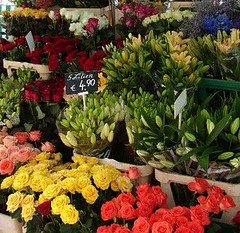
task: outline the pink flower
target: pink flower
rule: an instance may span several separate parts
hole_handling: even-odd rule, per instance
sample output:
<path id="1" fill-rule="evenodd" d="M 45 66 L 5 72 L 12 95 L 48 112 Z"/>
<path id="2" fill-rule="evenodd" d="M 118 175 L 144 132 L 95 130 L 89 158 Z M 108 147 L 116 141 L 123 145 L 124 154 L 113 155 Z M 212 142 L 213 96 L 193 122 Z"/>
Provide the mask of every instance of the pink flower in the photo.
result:
<path id="1" fill-rule="evenodd" d="M 8 174 L 6 175 L 11 175 L 15 167 L 13 162 L 11 160 L 7 159 L 4 159 L 0 161 L 0 174 L 3 175 Z"/>
<path id="2" fill-rule="evenodd" d="M 37 131 L 30 131 L 29 134 L 29 140 L 33 142 L 35 141 L 39 141 L 41 138 L 41 131 L 39 130 L 35 130 Z"/>
<path id="3" fill-rule="evenodd" d="M 49 152 L 54 153 L 55 151 L 55 147 L 52 143 L 47 141 L 48 142 L 41 143 L 41 150 L 45 152 Z"/>
<path id="4" fill-rule="evenodd" d="M 9 154 L 8 151 L 8 150 L 4 145 L 0 145 L 0 160 L 7 158 Z"/>
<path id="5" fill-rule="evenodd" d="M 131 180 L 134 180 L 138 179 L 141 175 L 138 171 L 137 167 L 130 167 L 129 170 L 129 175 L 128 175 Z"/>
<path id="6" fill-rule="evenodd" d="M 26 132 L 17 132 L 13 135 L 17 138 L 18 142 L 18 143 L 23 144 L 28 140 L 28 133 Z"/>
<path id="7" fill-rule="evenodd" d="M 15 136 L 11 136 L 10 135 L 6 136 L 4 139 L 3 137 L 3 142 L 6 147 L 9 147 L 14 146 L 18 144 L 18 141 L 16 137 Z"/>
<path id="8" fill-rule="evenodd" d="M 19 151 L 15 152 L 10 155 L 11 160 L 16 163 L 19 162 L 26 162 L 34 158 L 35 156 L 35 155 L 30 148 L 21 148 Z"/>

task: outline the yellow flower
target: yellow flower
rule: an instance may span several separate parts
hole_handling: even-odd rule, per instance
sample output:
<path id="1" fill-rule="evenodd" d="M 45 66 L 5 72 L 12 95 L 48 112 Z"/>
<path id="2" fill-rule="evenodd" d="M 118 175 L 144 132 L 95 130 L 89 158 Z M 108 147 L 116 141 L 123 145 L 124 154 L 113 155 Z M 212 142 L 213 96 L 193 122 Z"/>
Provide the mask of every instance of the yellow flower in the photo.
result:
<path id="1" fill-rule="evenodd" d="M 86 202 L 90 204 L 94 204 L 94 203 L 97 199 L 99 195 L 98 194 L 98 190 L 92 185 L 88 185 L 82 189 L 82 195 L 86 200 Z"/>
<path id="2" fill-rule="evenodd" d="M 74 194 L 75 194 L 77 185 L 76 179 L 72 177 L 68 177 L 61 181 L 60 185 L 62 186 L 62 189 L 66 190 L 71 193 Z"/>
<path id="3" fill-rule="evenodd" d="M 79 193 L 81 193 L 82 189 L 88 185 L 92 184 L 91 183 L 91 181 L 89 177 L 87 176 L 80 176 L 79 178 L 78 176 L 77 183 L 76 191 Z"/>
<path id="4" fill-rule="evenodd" d="M 11 212 L 12 213 L 16 211 L 19 207 L 20 206 L 22 201 L 24 197 L 24 193 L 23 195 L 20 191 L 18 191 L 14 193 L 9 195 L 8 198 L 6 205 L 7 203 L 7 211 Z"/>
<path id="5" fill-rule="evenodd" d="M 131 182 L 131 181 L 128 177 L 124 176 L 119 176 L 117 179 L 118 186 L 122 193 L 123 192 L 131 192 L 133 185 Z"/>
<path id="6" fill-rule="evenodd" d="M 85 163 L 86 164 L 81 164 L 77 169 L 78 171 L 83 172 L 89 172 L 91 168 L 91 166 L 90 165 Z"/>
<path id="7" fill-rule="evenodd" d="M 31 174 L 33 171 L 33 166 L 29 166 L 27 163 L 26 165 L 19 167 L 15 174 L 18 174 L 23 172 L 26 173 Z"/>
<path id="8" fill-rule="evenodd" d="M 50 176 L 49 177 L 53 182 L 54 183 L 58 183 L 62 180 L 63 176 L 62 174 L 58 173 L 52 173 L 48 175 Z"/>
<path id="9" fill-rule="evenodd" d="M 30 183 L 29 185 L 31 189 L 35 192 L 42 192 L 42 189 L 40 184 L 42 179 L 43 179 L 44 176 L 40 175 L 33 175 L 35 176 L 31 176 Z"/>
<path id="10" fill-rule="evenodd" d="M 34 169 L 37 171 L 47 171 L 48 166 L 46 165 L 48 164 L 41 163 L 37 163 L 39 164 L 35 165 Z"/>
<path id="11" fill-rule="evenodd" d="M 40 193 L 38 200 L 38 205 L 39 205 L 49 200 L 47 199 L 41 194 Z"/>
<path id="12" fill-rule="evenodd" d="M 59 153 L 54 153 L 52 154 L 52 158 L 57 161 L 61 161 L 62 157 L 62 155 L 59 151 Z"/>
<path id="13" fill-rule="evenodd" d="M 72 160 L 76 163 L 82 164 L 86 162 L 86 157 L 85 157 L 81 155 L 74 155 L 76 156 L 72 156 Z"/>
<path id="14" fill-rule="evenodd" d="M 79 171 L 76 169 L 70 169 L 72 170 L 68 170 L 65 175 L 67 177 L 78 177 L 79 175 Z"/>
<path id="15" fill-rule="evenodd" d="M 39 185 L 40 185 L 42 190 L 44 190 L 50 185 L 54 183 L 52 179 L 48 177 L 43 177 L 40 182 Z"/>
<path id="16" fill-rule="evenodd" d="M 99 170 L 97 173 L 93 174 L 93 179 L 96 186 L 101 189 L 104 190 L 108 189 L 111 181 L 109 175 L 106 170 L 102 169 L 104 170 Z"/>
<path id="17" fill-rule="evenodd" d="M 52 214 L 56 215 L 61 214 L 62 211 L 64 206 L 69 204 L 70 203 L 70 199 L 67 195 L 61 194 L 63 195 L 58 196 L 51 201 Z"/>
<path id="18" fill-rule="evenodd" d="M 29 184 L 29 174 L 25 172 L 21 172 L 23 173 L 20 173 L 16 175 L 14 180 L 13 183 L 12 187 L 16 190 L 21 190 L 28 186 Z"/>
<path id="19" fill-rule="evenodd" d="M 111 181 L 116 180 L 121 174 L 122 173 L 111 165 L 104 165 L 104 169 L 107 171 Z"/>
<path id="20" fill-rule="evenodd" d="M 14 177 L 15 176 L 8 176 L 10 177 L 6 177 L 2 182 L 1 185 L 1 189 L 6 189 L 11 187 L 13 183 Z"/>
<path id="21" fill-rule="evenodd" d="M 88 164 L 92 167 L 94 165 L 95 165 L 99 163 L 99 159 L 96 157 L 92 157 L 88 158 L 86 162 L 88 163 L 86 164 Z"/>
<path id="22" fill-rule="evenodd" d="M 69 204 L 70 205 L 65 205 L 62 210 L 60 216 L 64 224 L 74 224 L 78 222 L 79 218 L 79 213 L 75 208 L 73 205 Z"/>
<path id="23" fill-rule="evenodd" d="M 33 205 L 34 205 L 34 195 L 26 195 L 23 199 L 21 203 L 21 206 L 28 205 L 28 204 Z"/>
<path id="24" fill-rule="evenodd" d="M 49 200 L 56 197 L 61 191 L 61 186 L 57 184 L 52 184 L 48 185 L 45 189 L 42 194 L 45 199 Z"/>
<path id="25" fill-rule="evenodd" d="M 22 208 L 22 210 L 21 215 L 25 222 L 27 222 L 33 219 L 33 214 L 34 216 L 35 209 L 33 204 L 26 204 L 28 205 L 24 205 Z"/>
<path id="26" fill-rule="evenodd" d="M 40 161 L 44 160 L 48 160 L 50 157 L 51 153 L 49 152 L 43 152 L 39 154 L 35 157 L 35 160 Z"/>
<path id="27" fill-rule="evenodd" d="M 115 180 L 111 182 L 111 189 L 116 192 L 116 191 L 120 191 L 119 190 L 118 184 L 116 180 Z"/>
<path id="28" fill-rule="evenodd" d="M 98 75 L 98 91 L 96 92 L 101 92 L 105 89 L 107 85 L 106 85 L 108 81 L 109 80 L 105 77 L 104 76 L 102 72 L 99 72 Z"/>

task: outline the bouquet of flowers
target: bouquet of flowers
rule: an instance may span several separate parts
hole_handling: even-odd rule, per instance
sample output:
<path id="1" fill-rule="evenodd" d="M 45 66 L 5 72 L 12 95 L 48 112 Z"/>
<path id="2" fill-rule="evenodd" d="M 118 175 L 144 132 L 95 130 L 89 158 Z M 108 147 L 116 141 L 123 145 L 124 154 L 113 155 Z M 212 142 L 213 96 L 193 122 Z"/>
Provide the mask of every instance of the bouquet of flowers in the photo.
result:
<path id="1" fill-rule="evenodd" d="M 60 7 L 77 8 L 98 8 L 107 6 L 109 3 L 108 1 L 104 0 L 97 1 L 91 0 L 86 1 L 78 0 L 55 0 L 56 4 L 60 6 Z"/>
<path id="2" fill-rule="evenodd" d="M 46 10 L 42 9 L 22 8 L 24 9 L 15 9 L 9 12 L 7 11 L 3 11 L 2 14 L 4 18 L 4 20 L 6 24 L 6 31 L 7 35 L 18 36 L 24 35 L 25 36 L 30 30 L 34 34 L 38 32 L 42 32 L 43 33 L 47 31 L 48 23 L 48 13 Z"/>
<path id="3" fill-rule="evenodd" d="M 129 33 L 131 33 L 136 36 L 139 34 L 144 35 L 146 34 L 146 28 L 142 26 L 142 22 L 143 22 L 145 18 L 156 15 L 161 11 L 154 6 L 149 6 L 142 3 L 137 3 L 133 2 L 131 3 L 127 3 L 123 4 L 118 7 L 120 11 L 121 11 L 123 15 L 119 20 L 116 25 L 116 29 L 118 34 L 124 38 L 126 38 L 127 37 Z"/>
<path id="4" fill-rule="evenodd" d="M 101 41 L 108 41 L 113 38 L 113 31 L 110 25 L 109 19 L 104 15 L 97 15 L 91 12 L 86 11 L 82 12 L 77 10 L 69 10 L 65 8 L 61 8 L 60 13 L 61 17 L 69 22 L 70 26 L 69 27 L 69 31 L 74 34 L 73 35 L 81 40 L 82 47 L 85 48 L 85 51 L 89 51 L 94 50 L 99 47 Z"/>
<path id="5" fill-rule="evenodd" d="M 218 30 L 229 32 L 233 28 L 239 29 L 240 25 L 240 20 L 239 16 L 240 8 L 239 1 L 233 0 L 204 0 L 198 1 L 193 3 L 193 8 L 196 13 L 195 13 L 194 17 L 188 19 L 183 22 L 181 29 L 186 37 L 193 37 L 202 36 L 205 34 L 211 34 L 216 36 Z"/>
<path id="6" fill-rule="evenodd" d="M 194 16 L 194 14 L 192 11 L 188 10 L 180 11 L 182 10 L 169 10 L 169 9 L 164 12 L 160 12 L 159 14 L 153 15 L 145 18 L 142 22 L 143 27 L 145 27 L 147 32 L 154 30 L 155 34 L 165 33 L 168 31 L 178 31 L 184 21 L 185 20 Z"/>
<path id="7" fill-rule="evenodd" d="M 4 179 L 1 185 L 1 189 L 12 189 L 13 193 L 8 196 L 7 205 L 7 210 L 11 213 L 13 217 L 21 219 L 27 228 L 27 232 L 49 231 L 51 229 L 55 232 L 69 232 L 73 233 L 82 232 L 96 232 L 96 228 L 103 224 L 100 215 L 100 208 L 103 203 L 120 192 L 130 192 L 133 186 L 132 181 L 127 177 L 120 174 L 122 173 L 110 165 L 100 165 L 97 158 L 88 158 L 77 155 L 72 157 L 73 162 L 63 163 L 61 159 L 62 155 L 59 153 L 52 153 L 42 152 L 35 157 L 32 161 L 18 169 L 15 174 Z"/>
<path id="8" fill-rule="evenodd" d="M 40 144 L 41 136 L 41 131 L 36 131 L 24 132 L 26 131 L 17 132 L 12 135 L 5 131 L 1 131 L 0 134 L 0 184 L 3 179 L 14 174 L 17 169 L 21 166 L 25 164 L 35 158 L 42 151 L 49 151 L 54 152 L 55 148 L 51 142 L 45 141 Z M 11 192 L 11 190 L 1 190 L 0 203 L 0 209 L 1 213 L 6 213 L 6 207 L 7 197 Z"/>
<path id="9" fill-rule="evenodd" d="M 108 221 L 108 225 L 101 226 L 97 229 L 97 233 L 110 233 L 125 232 L 129 233 L 146 232 L 158 233 L 156 232 L 175 233 L 186 232 L 190 233 L 195 232 L 203 233 L 206 228 L 211 226 L 210 214 L 213 213 L 217 214 L 221 211 L 226 211 L 230 208 L 235 207 L 235 203 L 233 202 L 232 198 L 225 194 L 223 190 L 215 186 L 211 186 L 204 180 L 196 178 L 194 182 L 190 182 L 188 185 L 189 190 L 193 191 L 197 197 L 197 202 L 190 204 L 190 206 L 177 206 L 170 209 L 166 206 L 167 195 L 163 192 L 161 190 L 160 186 L 151 186 L 148 184 L 141 184 L 137 186 L 135 192 L 131 192 L 120 194 L 115 198 L 104 203 L 101 208 L 101 216 L 104 221 Z"/>

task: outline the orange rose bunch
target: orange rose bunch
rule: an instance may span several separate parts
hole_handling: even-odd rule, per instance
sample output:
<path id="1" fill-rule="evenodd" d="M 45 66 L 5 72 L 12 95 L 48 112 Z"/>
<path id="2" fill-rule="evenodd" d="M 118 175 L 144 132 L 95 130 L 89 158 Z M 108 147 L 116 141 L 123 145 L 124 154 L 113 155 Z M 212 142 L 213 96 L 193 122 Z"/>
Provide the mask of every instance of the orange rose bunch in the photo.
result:
<path id="1" fill-rule="evenodd" d="M 232 198 L 226 195 L 223 190 L 216 186 L 210 186 L 206 180 L 196 178 L 195 181 L 188 184 L 189 189 L 197 194 L 202 194 L 197 197 L 198 203 L 194 206 L 187 207 L 183 206 L 178 206 L 168 209 L 166 204 L 167 196 L 163 191 L 162 193 L 160 186 L 151 186 L 148 184 L 141 184 L 136 187 L 135 195 L 132 193 L 122 193 L 117 197 L 103 204 L 101 208 L 101 218 L 105 221 L 112 221 L 111 225 L 99 226 L 96 233 L 157 233 L 161 232 L 168 233 L 204 233 L 207 226 L 211 224 L 210 213 L 218 214 L 221 211 L 225 211 L 232 207 L 235 207 L 235 203 L 233 202 Z M 207 197 L 203 196 L 207 193 Z"/>

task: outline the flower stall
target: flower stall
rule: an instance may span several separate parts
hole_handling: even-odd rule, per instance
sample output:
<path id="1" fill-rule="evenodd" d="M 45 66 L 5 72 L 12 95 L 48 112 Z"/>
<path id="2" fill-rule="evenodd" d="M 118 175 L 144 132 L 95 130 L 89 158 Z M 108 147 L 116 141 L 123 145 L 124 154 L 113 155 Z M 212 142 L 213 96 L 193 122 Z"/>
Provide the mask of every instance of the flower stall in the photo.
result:
<path id="1" fill-rule="evenodd" d="M 7 30 L 7 38 L 0 40 L 0 51 L 4 69 L 0 81 L 0 222 L 11 221 L 8 225 L 0 224 L 0 232 L 27 233 L 57 232 L 66 233 L 117 233 L 121 232 L 136 233 L 155 233 L 159 232 L 174 233 L 216 233 L 237 233 L 240 226 L 239 216 L 240 192 L 240 136 L 239 59 L 240 21 L 239 17 L 240 5 L 237 0 L 168 1 L 121 1 L 114 3 L 110 17 L 108 1 L 38 1 L 12 0 L 18 8 L 9 12 L 2 12 Z"/>

